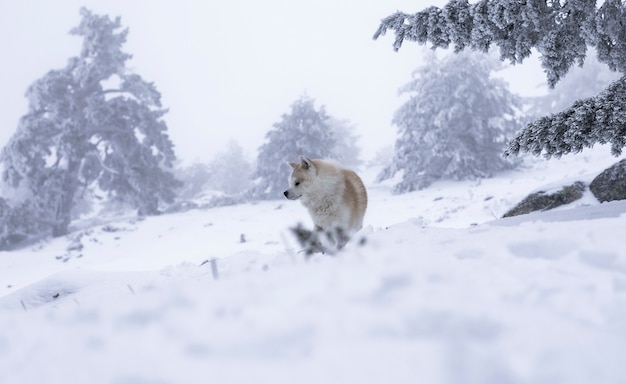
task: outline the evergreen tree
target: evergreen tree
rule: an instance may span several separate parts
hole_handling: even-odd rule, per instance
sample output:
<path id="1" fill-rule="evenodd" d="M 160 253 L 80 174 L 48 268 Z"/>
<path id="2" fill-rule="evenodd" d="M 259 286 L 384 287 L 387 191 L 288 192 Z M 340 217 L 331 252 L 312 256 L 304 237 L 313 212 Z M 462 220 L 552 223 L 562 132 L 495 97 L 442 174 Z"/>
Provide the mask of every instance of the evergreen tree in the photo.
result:
<path id="1" fill-rule="evenodd" d="M 360 157 L 361 149 L 357 144 L 358 136 L 354 134 L 354 125 L 349 122 L 351 121 L 344 119 L 337 119 L 330 117 L 329 124 L 336 141 L 334 151 L 335 160 L 344 166 L 349 167 L 358 167 L 361 163 Z"/>
<path id="2" fill-rule="evenodd" d="M 197 161 L 190 165 L 183 168 L 179 168 L 177 172 L 177 177 L 182 181 L 183 185 L 178 194 L 180 199 L 191 199 L 196 198 L 199 194 L 205 190 L 205 186 L 211 179 L 211 172 L 208 164 Z"/>
<path id="3" fill-rule="evenodd" d="M 175 158 L 172 144 L 166 132 L 168 128 L 162 118 L 166 112 L 162 107 L 159 93 L 153 84 L 126 70 L 126 63 L 132 56 L 122 51 L 128 33 L 128 29 L 121 29 L 120 17 L 112 20 L 107 16 L 96 15 L 83 8 L 81 23 L 70 32 L 83 39 L 80 55 L 69 59 L 66 67 L 59 70 L 52 70 L 32 84 L 26 92 L 29 103 L 28 113 L 20 119 L 17 130 L 3 150 L 0 159 L 3 164 L 3 178 L 11 187 L 27 189 L 31 218 L 44 227 L 51 228 L 53 236 L 66 235 L 71 218 L 70 212 L 79 188 L 95 185 L 115 198 L 131 203 L 142 214 L 157 214 L 160 201 L 170 202 L 174 196 L 174 190 L 179 184 L 168 170 Z"/>
<path id="4" fill-rule="evenodd" d="M 216 155 L 214 159 L 209 163 L 208 167 L 210 176 L 205 187 L 215 190 L 221 191 L 229 195 L 236 195 L 241 194 L 249 189 L 251 184 L 250 180 L 253 170 L 251 163 L 247 159 L 243 149 L 238 143 L 231 141 L 226 150 Z"/>
<path id="5" fill-rule="evenodd" d="M 198 198 L 200 194 L 209 191 L 217 191 L 222 192 L 233 197 L 237 195 L 245 194 L 250 188 L 253 169 L 252 165 L 245 154 L 243 149 L 236 141 L 231 141 L 225 150 L 215 155 L 213 159 L 208 163 L 196 162 L 189 166 L 179 170 L 178 177 L 183 181 L 184 185 L 179 194 L 181 198 L 188 199 Z"/>
<path id="6" fill-rule="evenodd" d="M 520 63 L 531 54 L 531 49 L 535 48 L 539 53 L 542 66 L 547 76 L 548 83 L 552 88 L 575 63 L 582 65 L 585 59 L 588 46 L 596 48 L 598 61 L 607 65 L 612 71 L 626 72 L 626 4 L 621 0 L 606 0 L 597 8 L 595 0 L 482 0 L 472 5 L 466 0 L 451 0 L 443 8 L 431 7 L 412 15 L 398 12 L 384 19 L 374 36 L 375 40 L 391 28 L 395 33 L 394 49 L 399 49 L 404 40 L 415 41 L 421 44 L 429 42 L 436 48 L 446 48 L 453 44 L 457 53 L 467 47 L 486 53 L 492 44 L 499 46 L 501 59 Z M 599 95 L 574 104 L 566 110 L 556 115 L 545 117 L 531 124 L 512 140 L 506 154 L 517 154 L 521 151 L 536 154 L 544 153 L 547 157 L 579 151 L 596 143 L 612 143 L 612 154 L 619 154 L 626 143 L 626 114 L 625 101 L 626 77 L 622 77 Z"/>
<path id="7" fill-rule="evenodd" d="M 395 147 L 395 155 L 391 165 L 383 170 L 379 176 L 379 180 L 390 178 L 399 171 L 403 171 L 402 181 L 394 187 L 394 192 L 401 193 L 425 188 L 442 177 L 458 180 L 489 177 L 495 172 L 510 168 L 515 164 L 502 158 L 501 154 L 505 144 L 505 138 L 518 127 L 514 108 L 519 105 L 519 99 L 510 93 L 504 81 L 490 77 L 491 72 L 497 68 L 499 63 L 474 54 L 461 53 L 439 60 L 432 54 L 426 64 L 415 71 L 413 79 L 399 90 L 410 95 L 408 101 L 394 114 L 393 123 L 399 128 L 399 135 Z"/>
<path id="8" fill-rule="evenodd" d="M 255 183 L 251 190 L 251 198 L 272 199 L 280 198 L 287 185 L 287 179 L 291 169 L 287 163 L 289 161 L 298 161 L 300 154 L 312 158 L 333 158 L 335 154 L 334 150 L 336 142 L 324 107 L 316 109 L 312 98 L 303 95 L 291 105 L 291 112 L 282 116 L 282 120 L 273 125 L 274 129 L 270 130 L 266 135 L 266 141 L 259 149 L 256 167 L 253 178 Z"/>

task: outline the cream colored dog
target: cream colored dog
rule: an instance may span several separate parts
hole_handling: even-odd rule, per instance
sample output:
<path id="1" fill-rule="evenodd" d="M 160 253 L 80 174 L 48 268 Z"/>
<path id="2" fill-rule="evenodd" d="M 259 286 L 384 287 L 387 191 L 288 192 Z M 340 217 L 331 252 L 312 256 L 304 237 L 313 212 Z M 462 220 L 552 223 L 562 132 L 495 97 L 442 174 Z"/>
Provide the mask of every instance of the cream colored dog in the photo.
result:
<path id="1" fill-rule="evenodd" d="M 362 181 L 356 173 L 331 162 L 322 160 L 314 160 L 301 156 L 300 163 L 289 163 L 293 170 L 289 178 L 289 189 L 283 193 L 290 200 L 300 199 L 301 203 L 307 208 L 315 226 L 317 232 L 323 231 L 327 233 L 335 234 L 334 242 L 338 249 L 342 249 L 352 236 L 362 228 L 364 215 L 367 207 L 367 193 Z"/>

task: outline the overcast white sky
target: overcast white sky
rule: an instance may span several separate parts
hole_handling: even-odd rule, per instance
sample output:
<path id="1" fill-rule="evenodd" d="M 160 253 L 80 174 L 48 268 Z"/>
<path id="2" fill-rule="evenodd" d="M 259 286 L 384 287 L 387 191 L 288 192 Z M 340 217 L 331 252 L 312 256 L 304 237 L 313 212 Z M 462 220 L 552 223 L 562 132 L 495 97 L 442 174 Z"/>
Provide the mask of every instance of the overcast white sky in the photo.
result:
<path id="1" fill-rule="evenodd" d="M 393 52 L 391 34 L 374 42 L 372 37 L 382 18 L 396 11 L 415 12 L 431 5 L 444 5 L 446 0 L 233 0 L 211 1 L 178 0 L 174 1 L 150 0 L 21 0 L 0 2 L 0 44 L 2 51 L 0 78 L 0 146 L 4 145 L 16 128 L 18 119 L 28 110 L 24 92 L 31 83 L 49 70 L 64 67 L 68 58 L 79 53 L 80 39 L 67 33 L 79 23 L 79 7 L 85 6 L 96 13 L 122 17 L 122 24 L 131 29 L 125 51 L 134 55 L 129 67 L 145 79 L 154 82 L 162 94 L 164 106 L 171 109 L 166 118 L 178 157 L 186 161 L 210 159 L 232 139 L 240 143 L 253 158 L 265 134 L 298 97 L 305 93 L 314 98 L 317 106 L 324 105 L 331 116 L 351 121 L 356 127 L 365 158 L 370 158 L 379 148 L 394 143 L 396 130 L 389 122 L 402 101 L 397 95 L 397 88 L 409 80 L 412 70 L 420 64 L 423 48 L 407 43 L 400 52 Z M 525 94 L 538 93 L 537 85 L 545 83 L 545 78 L 533 60 L 515 68 L 510 79 L 513 91 Z"/>

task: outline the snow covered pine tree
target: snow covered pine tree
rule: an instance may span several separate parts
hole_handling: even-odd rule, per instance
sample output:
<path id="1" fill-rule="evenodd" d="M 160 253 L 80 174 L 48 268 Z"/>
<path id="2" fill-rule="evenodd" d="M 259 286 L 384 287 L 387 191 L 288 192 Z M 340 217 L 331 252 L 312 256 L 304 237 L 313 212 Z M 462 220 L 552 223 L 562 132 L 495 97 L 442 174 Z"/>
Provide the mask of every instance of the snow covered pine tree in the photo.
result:
<path id="1" fill-rule="evenodd" d="M 447 48 L 453 43 L 456 53 L 467 47 L 486 53 L 492 44 L 499 46 L 501 59 L 519 63 L 531 55 L 531 48 L 537 49 L 549 86 L 554 86 L 571 67 L 575 63 L 582 64 L 586 58 L 587 46 L 595 47 L 599 61 L 614 71 L 626 73 L 626 3 L 621 0 L 604 0 L 598 8 L 595 0 L 484 0 L 471 5 L 467 0 L 451 0 L 443 8 L 431 7 L 412 15 L 399 12 L 384 18 L 374 36 L 375 40 L 389 29 L 395 32 L 394 48 L 398 51 L 404 40 L 415 41 L 421 44 L 431 43 L 434 48 Z M 571 107 L 555 115 L 548 116 L 531 123 L 510 142 L 505 155 L 517 155 L 520 151 L 557 157 L 572 152 L 578 152 L 597 143 L 610 143 L 613 155 L 619 155 L 626 144 L 626 77 L 622 77 L 597 96 L 575 102 Z"/>
<path id="2" fill-rule="evenodd" d="M 273 199 L 281 197 L 287 182 L 287 178 L 291 171 L 287 161 L 296 161 L 301 154 L 311 158 L 323 158 L 334 157 L 335 138 L 331 129 L 329 118 L 323 106 L 317 111 L 313 99 L 307 96 L 302 96 L 291 105 L 291 113 L 282 115 L 282 120 L 273 125 L 274 129 L 269 131 L 266 135 L 266 142 L 260 147 L 253 179 L 255 183 L 251 191 L 251 197 L 262 199 Z"/>
<path id="3" fill-rule="evenodd" d="M 438 179 L 445 178 L 460 180 L 488 177 L 499 171 L 512 168 L 515 164 L 501 156 L 507 138 L 519 128 L 515 110 L 520 104 L 519 99 L 509 92 L 507 84 L 501 80 L 490 76 L 491 72 L 501 66 L 499 62 L 483 55 L 471 53 L 461 53 L 438 60 L 433 53 L 424 65 L 415 71 L 413 79 L 400 89 L 400 93 L 409 93 L 411 98 L 394 114 L 393 123 L 398 127 L 399 135 L 395 145 L 395 153 L 391 165 L 384 169 L 378 177 L 379 182 L 391 177 L 403 170 L 402 180 L 394 188 L 394 193 L 402 193 L 425 188 Z"/>
<path id="4" fill-rule="evenodd" d="M 159 201 L 172 201 L 179 183 L 168 170 L 175 159 L 172 143 L 166 133 L 167 127 L 162 118 L 166 111 L 161 106 L 159 93 L 152 83 L 147 83 L 140 76 L 126 72 L 125 63 L 132 56 L 120 50 L 128 35 L 127 29 L 121 30 L 120 19 L 110 20 L 108 16 L 98 16 L 83 8 L 81 24 L 70 32 L 84 39 L 80 56 L 70 58 L 65 68 L 51 71 L 33 83 L 27 90 L 29 105 L 28 113 L 20 119 L 18 128 L 2 152 L 3 178 L 11 187 L 26 190 L 32 208 L 30 219 L 41 222 L 42 227 L 52 228 L 52 236 L 61 236 L 67 233 L 71 218 L 70 213 L 78 190 L 95 184 L 115 198 L 131 203 L 142 214 L 157 214 Z"/>

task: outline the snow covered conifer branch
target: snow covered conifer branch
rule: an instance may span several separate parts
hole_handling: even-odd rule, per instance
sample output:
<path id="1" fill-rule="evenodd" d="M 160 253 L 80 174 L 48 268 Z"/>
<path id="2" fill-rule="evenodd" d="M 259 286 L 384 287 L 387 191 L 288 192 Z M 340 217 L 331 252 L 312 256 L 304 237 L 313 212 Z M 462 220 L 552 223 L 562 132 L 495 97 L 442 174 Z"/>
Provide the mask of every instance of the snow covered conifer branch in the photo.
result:
<path id="1" fill-rule="evenodd" d="M 483 0 L 471 5 L 467 0 L 451 0 L 443 8 L 431 7 L 412 15 L 398 12 L 383 19 L 374 36 L 375 40 L 393 29 L 396 38 L 393 45 L 395 51 L 400 48 L 404 40 L 413 41 L 423 44 L 431 43 L 433 48 L 447 48 L 453 43 L 456 52 L 468 47 L 474 50 L 486 52 L 493 44 L 500 48 L 501 59 L 519 63 L 531 55 L 531 48 L 536 48 L 541 55 L 541 63 L 551 87 L 555 85 L 574 63 L 582 65 L 586 56 L 587 46 L 597 47 L 599 61 L 605 63 L 613 70 L 624 72 L 626 68 L 626 26 L 623 22 L 626 16 L 625 5 L 619 0 L 608 0 L 597 10 L 595 1 L 585 0 L 556 1 L 552 0 Z"/>
<path id="2" fill-rule="evenodd" d="M 481 0 L 471 5 L 467 0 L 450 0 L 443 8 L 431 7 L 411 15 L 399 12 L 384 18 L 374 36 L 374 40 L 392 29 L 395 34 L 394 49 L 398 50 L 406 39 L 421 44 L 431 43 L 433 48 L 447 48 L 452 44 L 457 53 L 467 47 L 477 51 L 487 52 L 493 44 L 499 47 L 501 60 L 507 60 L 513 63 L 522 63 L 535 48 L 540 55 L 541 66 L 546 74 L 548 84 L 552 87 L 567 73 L 574 63 L 582 66 L 585 60 L 588 47 L 595 47 L 598 61 L 607 65 L 611 70 L 626 73 L 626 3 L 622 0 L 605 0 L 598 8 L 596 0 Z M 597 143 L 610 143 L 613 155 L 619 155 L 626 144 L 625 112 L 626 100 L 624 93 L 625 77 L 621 78 L 598 96 L 578 101 L 561 113 L 542 118 L 530 124 L 510 142 L 504 155 L 517 155 L 520 151 L 550 157 L 580 151 Z"/>
<path id="3" fill-rule="evenodd" d="M 542 153 L 548 158 L 552 156 L 558 157 L 572 152 L 578 153 L 585 147 L 591 148 L 596 143 L 604 144 L 611 143 L 611 154 L 618 156 L 622 153 L 622 149 L 626 144 L 626 88 L 626 76 L 613 83 L 598 96 L 577 101 L 569 108 L 559 113 L 544 117 L 530 124 L 508 143 L 508 147 L 505 152 L 505 156 L 516 155 L 522 152 L 538 155 Z"/>

